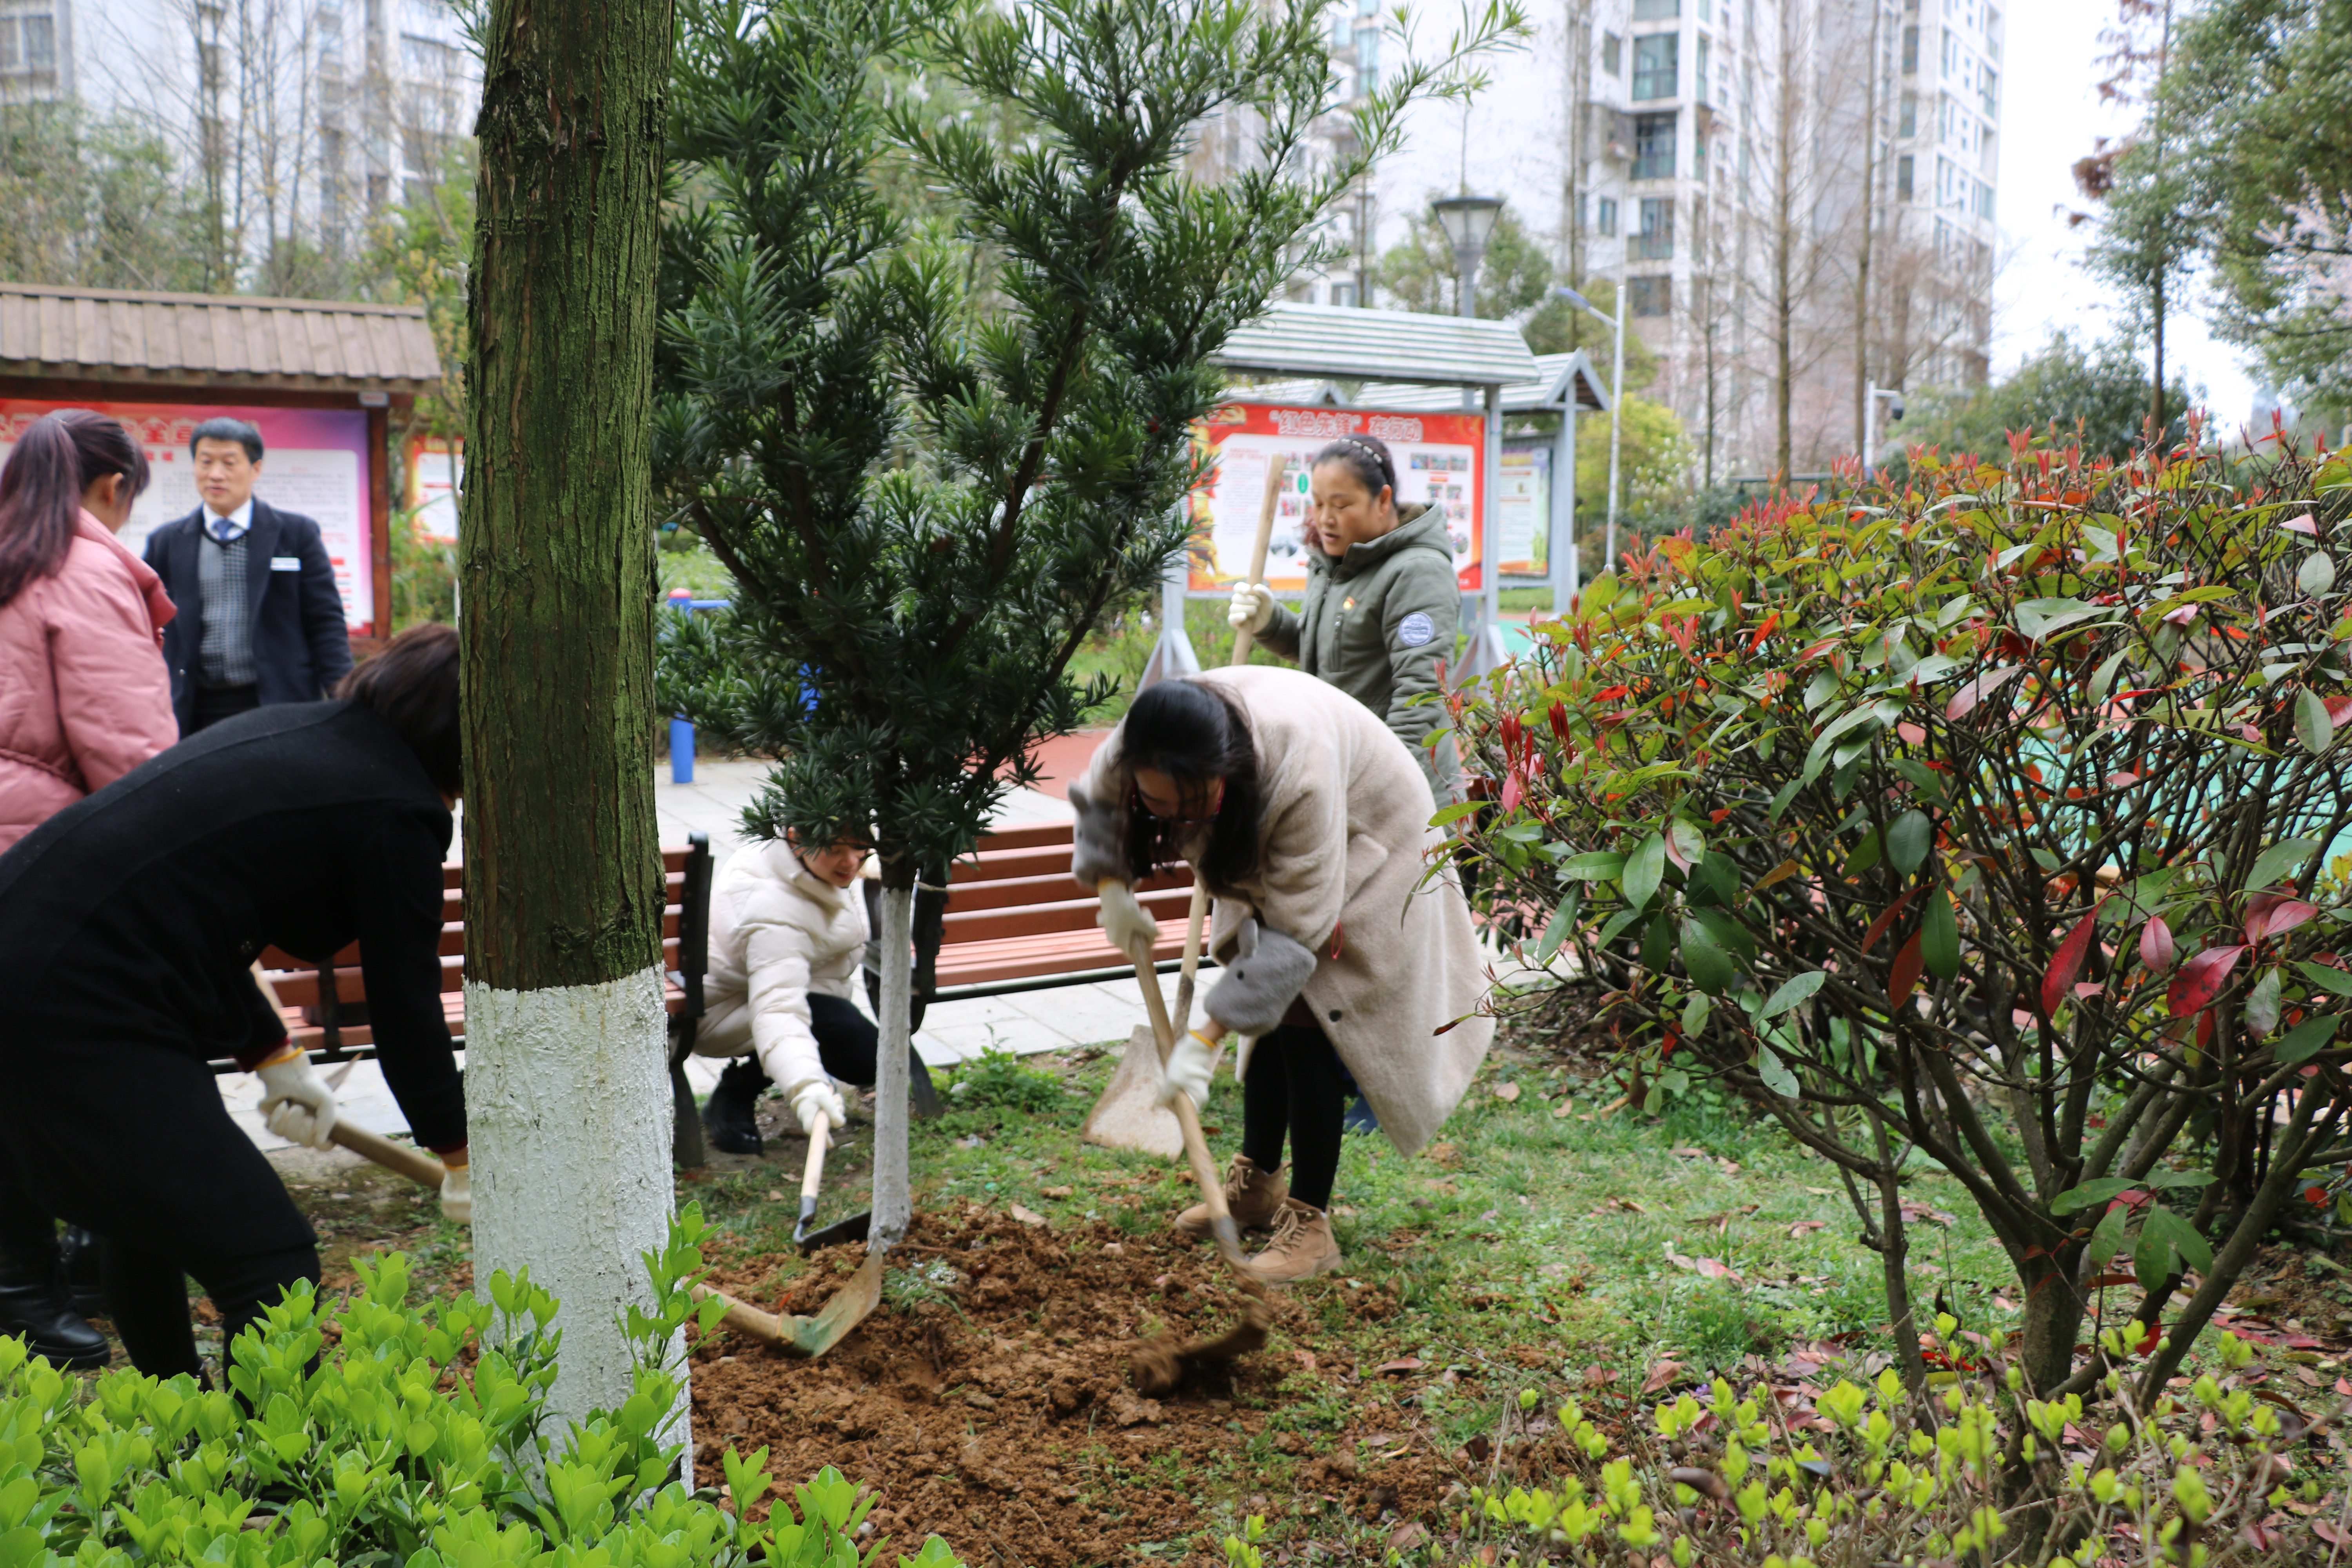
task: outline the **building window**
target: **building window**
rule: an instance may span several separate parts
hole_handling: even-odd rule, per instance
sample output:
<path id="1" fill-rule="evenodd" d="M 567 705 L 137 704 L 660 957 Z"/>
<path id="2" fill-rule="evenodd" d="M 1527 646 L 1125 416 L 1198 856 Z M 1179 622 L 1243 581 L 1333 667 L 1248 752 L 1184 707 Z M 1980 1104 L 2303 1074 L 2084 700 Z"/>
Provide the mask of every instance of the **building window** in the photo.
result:
<path id="1" fill-rule="evenodd" d="M 1633 0 L 1633 20 L 1646 21 L 1674 19 L 1680 16 L 1680 0 Z"/>
<path id="2" fill-rule="evenodd" d="M 56 68 L 55 23 L 52 15 L 39 14 L 0 17 L 0 72 L 53 72 Z"/>
<path id="3" fill-rule="evenodd" d="M 1679 33 L 1662 33 L 1635 38 L 1631 96 L 1635 101 L 1674 98 L 1678 91 Z"/>
<path id="4" fill-rule="evenodd" d="M 1916 92 L 1906 90 L 1901 96 L 1898 118 L 1898 135 L 1908 138 L 1916 134 L 1916 114 L 1917 103 Z"/>
<path id="5" fill-rule="evenodd" d="M 1634 247 L 1634 256 L 1645 259 L 1670 259 L 1674 253 L 1674 232 L 1675 203 L 1673 198 L 1645 198 L 1641 199 L 1639 210 L 1640 226 Z"/>
<path id="6" fill-rule="evenodd" d="M 1997 73 L 1990 68 L 1982 68 L 1978 75 L 1983 112 L 1989 119 L 1997 118 L 1998 113 L 1997 96 Z"/>
<path id="7" fill-rule="evenodd" d="M 1629 301 L 1631 313 L 1636 317 L 1662 317 L 1669 314 L 1671 308 L 1672 281 L 1670 277 L 1639 277 L 1629 279 Z"/>
<path id="8" fill-rule="evenodd" d="M 1941 67 L 1943 74 L 1947 79 L 1956 75 L 1958 70 L 1958 33 L 1949 27 L 1941 30 Z"/>
<path id="9" fill-rule="evenodd" d="M 1355 286 L 1352 282 L 1335 282 L 1330 285 L 1329 302 L 1333 307 L 1352 308 L 1357 304 Z"/>
<path id="10" fill-rule="evenodd" d="M 1908 200 L 1914 195 L 1915 174 L 1915 161 L 1912 155 L 1906 154 L 1899 157 L 1896 163 L 1896 195 L 1898 199 Z"/>
<path id="11" fill-rule="evenodd" d="M 1977 217 L 1990 221 L 1994 217 L 1994 197 L 1993 187 L 1989 184 L 1980 180 L 1974 184 L 1974 213 Z"/>
<path id="12" fill-rule="evenodd" d="M 1902 43 L 1901 68 L 1905 74 L 1914 74 L 1917 71 L 1919 31 L 1917 25 L 1909 25 L 1903 29 Z"/>
<path id="13" fill-rule="evenodd" d="M 1696 39 L 1694 87 L 1694 100 L 1703 104 L 1708 102 L 1708 81 L 1711 65 L 1711 42 L 1703 35 Z"/>
<path id="14" fill-rule="evenodd" d="M 1612 76 L 1622 76 L 1622 41 L 1617 34 L 1604 32 L 1601 46 L 1601 62 L 1604 72 Z"/>
<path id="15" fill-rule="evenodd" d="M 1631 178 L 1637 180 L 1671 178 L 1675 174 L 1677 114 L 1667 112 L 1634 116 L 1634 157 Z"/>
<path id="16" fill-rule="evenodd" d="M 1595 205 L 1596 214 L 1595 228 L 1600 235 L 1612 237 L 1618 233 L 1618 202 L 1614 197 L 1602 196 L 1598 198 Z"/>

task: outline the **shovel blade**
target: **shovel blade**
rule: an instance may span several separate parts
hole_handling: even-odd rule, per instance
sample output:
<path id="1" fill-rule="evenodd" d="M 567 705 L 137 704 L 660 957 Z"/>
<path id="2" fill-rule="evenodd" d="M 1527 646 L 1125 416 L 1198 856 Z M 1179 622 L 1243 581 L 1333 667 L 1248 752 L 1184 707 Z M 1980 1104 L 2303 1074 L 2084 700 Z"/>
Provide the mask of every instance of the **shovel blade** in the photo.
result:
<path id="1" fill-rule="evenodd" d="M 868 1210 L 818 1230 L 794 1237 L 796 1244 L 803 1253 L 835 1245 L 864 1242 L 869 1239 L 872 1215 Z"/>
<path id="2" fill-rule="evenodd" d="M 879 1307 L 886 1255 L 876 1251 L 814 1317 L 785 1319 L 784 1326 L 788 1338 L 783 1347 L 787 1354 L 814 1358 L 826 1353 Z"/>

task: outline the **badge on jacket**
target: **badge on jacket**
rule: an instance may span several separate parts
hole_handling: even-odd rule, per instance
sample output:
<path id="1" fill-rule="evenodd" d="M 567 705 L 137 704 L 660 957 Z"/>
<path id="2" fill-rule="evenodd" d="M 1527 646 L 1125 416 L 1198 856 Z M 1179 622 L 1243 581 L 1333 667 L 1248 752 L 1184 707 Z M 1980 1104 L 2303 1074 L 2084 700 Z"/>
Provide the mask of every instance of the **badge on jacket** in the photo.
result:
<path id="1" fill-rule="evenodd" d="M 1436 634 L 1433 618 L 1426 612 L 1413 612 L 1402 619 L 1398 626 L 1396 635 L 1400 643 L 1406 647 L 1417 647 L 1428 644 Z"/>
<path id="2" fill-rule="evenodd" d="M 268 568 L 273 572 L 298 572 L 301 570 L 302 563 L 299 556 L 271 556 Z"/>

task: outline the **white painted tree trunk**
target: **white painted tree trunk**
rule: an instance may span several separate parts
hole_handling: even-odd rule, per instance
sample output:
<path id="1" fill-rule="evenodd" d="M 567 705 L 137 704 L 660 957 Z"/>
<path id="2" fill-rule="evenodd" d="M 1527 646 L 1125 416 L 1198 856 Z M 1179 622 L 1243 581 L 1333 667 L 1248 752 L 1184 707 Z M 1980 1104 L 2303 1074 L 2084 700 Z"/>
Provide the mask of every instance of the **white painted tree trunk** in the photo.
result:
<path id="1" fill-rule="evenodd" d="M 520 992 L 467 984 L 467 1097 L 475 1199 L 473 1235 L 477 1292 L 486 1299 L 494 1271 L 524 1271 L 560 1301 L 561 1367 L 550 1398 L 551 1437 L 594 1409 L 615 1409 L 630 1394 L 632 1362 L 624 1325 L 627 1306 L 653 1306 L 642 1255 L 665 1244 L 675 1196 L 670 1162 L 673 1110 L 667 1068 L 662 974 L 657 966 L 620 981 Z M 683 1413 L 673 1440 L 687 1439 Z"/>
<path id="2" fill-rule="evenodd" d="M 877 1071 L 870 1248 L 886 1249 L 904 1238 L 911 1220 L 909 1148 L 911 948 L 913 889 L 885 886 L 882 896 L 883 913 L 880 1038 Z"/>

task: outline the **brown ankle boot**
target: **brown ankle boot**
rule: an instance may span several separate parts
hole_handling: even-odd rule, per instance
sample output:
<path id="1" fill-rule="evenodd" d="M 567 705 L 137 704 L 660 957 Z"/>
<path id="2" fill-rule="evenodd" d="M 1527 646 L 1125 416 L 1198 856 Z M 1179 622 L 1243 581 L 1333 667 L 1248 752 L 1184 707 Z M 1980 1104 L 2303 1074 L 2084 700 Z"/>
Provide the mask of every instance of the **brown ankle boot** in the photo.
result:
<path id="1" fill-rule="evenodd" d="M 1339 1268 L 1343 1262 L 1328 1212 L 1312 1207 L 1297 1199 L 1285 1198 L 1272 1238 L 1265 1248 L 1247 1261 L 1251 1272 L 1266 1284 L 1284 1286 Z"/>
<path id="2" fill-rule="evenodd" d="M 1265 1230 L 1273 1227 L 1287 1196 L 1287 1180 L 1277 1172 L 1263 1172 L 1245 1156 L 1235 1155 L 1223 1187 L 1224 1200 L 1238 1227 L 1244 1231 Z M 1209 1212 L 1204 1202 L 1185 1209 L 1173 1224 L 1180 1236 L 1193 1239 L 1206 1238 L 1211 1233 Z"/>

